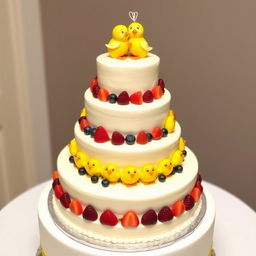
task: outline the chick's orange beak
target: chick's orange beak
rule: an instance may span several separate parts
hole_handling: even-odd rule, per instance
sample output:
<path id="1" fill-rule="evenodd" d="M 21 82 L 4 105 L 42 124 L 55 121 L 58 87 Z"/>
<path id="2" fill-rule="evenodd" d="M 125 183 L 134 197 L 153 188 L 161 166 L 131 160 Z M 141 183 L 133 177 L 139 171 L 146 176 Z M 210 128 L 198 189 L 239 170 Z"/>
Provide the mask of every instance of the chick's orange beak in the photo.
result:
<path id="1" fill-rule="evenodd" d="M 127 30 L 124 35 L 126 36 L 124 37 L 128 37 L 129 36 L 129 32 Z"/>
<path id="2" fill-rule="evenodd" d="M 137 34 L 137 30 L 133 29 L 135 30 L 132 31 L 134 35 Z"/>
<path id="3" fill-rule="evenodd" d="M 131 177 L 134 178 L 135 174 L 136 173 L 134 173 L 130 174 Z"/>
<path id="4" fill-rule="evenodd" d="M 112 171 L 111 169 L 108 169 L 107 172 L 109 175 L 113 172 Z"/>

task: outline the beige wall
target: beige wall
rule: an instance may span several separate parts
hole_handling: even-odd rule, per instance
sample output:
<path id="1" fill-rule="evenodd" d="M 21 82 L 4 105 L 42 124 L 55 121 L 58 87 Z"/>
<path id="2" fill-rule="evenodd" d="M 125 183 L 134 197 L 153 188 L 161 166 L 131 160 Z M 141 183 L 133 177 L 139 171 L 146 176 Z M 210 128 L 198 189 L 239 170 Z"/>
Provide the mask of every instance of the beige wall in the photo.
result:
<path id="1" fill-rule="evenodd" d="M 256 86 L 256 34 L 255 30 L 256 18 L 256 1 L 215 0 L 209 1 L 205 0 L 139 1 L 95 1 L 77 0 L 73 1 L 55 0 L 41 0 L 49 104 L 50 108 L 52 145 L 55 160 L 59 151 L 73 137 L 73 127 L 83 103 L 83 94 L 90 80 L 95 74 L 95 57 L 105 51 L 104 43 L 109 40 L 112 27 L 119 23 L 129 24 L 127 12 L 131 10 L 139 10 L 139 21 L 144 24 L 146 31 L 146 37 L 154 48 L 154 52 L 161 57 L 161 68 L 160 72 L 172 94 L 172 107 L 175 111 L 189 145 L 199 158 L 200 170 L 205 179 L 233 193 L 245 201 L 256 210 L 255 186 L 256 182 L 255 153 L 256 131 L 255 104 Z"/>

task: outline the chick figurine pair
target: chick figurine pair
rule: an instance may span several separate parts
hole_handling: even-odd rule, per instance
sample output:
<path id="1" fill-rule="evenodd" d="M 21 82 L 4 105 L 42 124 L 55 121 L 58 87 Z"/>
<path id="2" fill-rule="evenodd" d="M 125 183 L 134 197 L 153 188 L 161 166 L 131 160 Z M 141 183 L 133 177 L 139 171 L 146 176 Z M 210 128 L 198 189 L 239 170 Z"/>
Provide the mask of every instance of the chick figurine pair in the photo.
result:
<path id="1" fill-rule="evenodd" d="M 144 37 L 144 28 L 141 23 L 136 22 L 132 22 L 128 27 L 128 28 L 124 25 L 118 25 L 113 28 L 112 33 L 112 37 L 108 44 L 106 44 L 109 54 L 112 58 L 117 58 L 122 59 L 126 58 L 123 56 L 129 51 L 136 58 L 143 58 L 147 56 L 148 52 L 152 50 L 152 47 L 149 46 L 145 38 Z"/>

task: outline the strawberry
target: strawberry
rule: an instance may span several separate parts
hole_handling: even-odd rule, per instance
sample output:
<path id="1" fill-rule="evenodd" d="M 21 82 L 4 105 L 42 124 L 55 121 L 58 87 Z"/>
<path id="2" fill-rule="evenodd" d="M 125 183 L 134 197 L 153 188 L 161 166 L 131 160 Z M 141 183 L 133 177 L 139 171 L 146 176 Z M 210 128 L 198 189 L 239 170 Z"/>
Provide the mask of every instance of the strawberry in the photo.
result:
<path id="1" fill-rule="evenodd" d="M 193 207 L 195 203 L 195 201 L 193 197 L 192 196 L 188 194 L 188 196 L 187 194 L 183 201 L 185 206 L 185 210 L 187 211 L 193 208 Z"/>
<path id="2" fill-rule="evenodd" d="M 109 92 L 104 88 L 100 88 L 99 93 L 98 91 L 98 96 L 99 100 L 103 101 L 104 102 L 108 101 Z"/>
<path id="3" fill-rule="evenodd" d="M 161 138 L 162 136 L 162 129 L 159 127 L 157 126 L 153 128 L 151 132 L 152 135 L 154 140 L 157 140 Z"/>
<path id="4" fill-rule="evenodd" d="M 83 212 L 83 218 L 87 220 L 93 221 L 97 220 L 98 216 L 98 214 L 94 208 L 93 206 L 89 205 L 87 205 Z"/>
<path id="5" fill-rule="evenodd" d="M 151 91 L 152 91 L 152 92 L 154 99 L 160 99 L 162 96 L 163 92 L 161 87 L 157 85 L 158 86 L 154 86 Z"/>
<path id="6" fill-rule="evenodd" d="M 58 178 L 59 178 L 58 171 L 56 170 L 54 171 L 53 172 L 52 176 L 53 180 L 54 180 Z"/>
<path id="7" fill-rule="evenodd" d="M 169 221 L 173 218 L 173 214 L 171 210 L 168 206 L 164 206 L 159 212 L 158 215 L 158 219 L 160 222 L 164 222 Z"/>
<path id="8" fill-rule="evenodd" d="M 87 126 L 89 126 L 89 123 L 86 118 L 82 118 L 84 119 L 81 119 L 80 123 L 80 127 L 81 131 L 84 131 L 84 128 Z"/>
<path id="9" fill-rule="evenodd" d="M 100 88 L 98 85 L 95 85 L 92 90 L 93 97 L 96 98 L 98 97 L 98 95 Z"/>
<path id="10" fill-rule="evenodd" d="M 140 131 L 137 136 L 136 142 L 139 144 L 144 144 L 148 143 L 148 139 L 147 135 L 144 131 Z"/>
<path id="11" fill-rule="evenodd" d="M 52 188 L 53 188 L 57 185 L 60 185 L 60 182 L 58 178 L 57 178 L 53 180 L 52 184 Z"/>
<path id="12" fill-rule="evenodd" d="M 117 99 L 117 103 L 121 105 L 125 105 L 129 104 L 130 100 L 128 93 L 125 91 L 124 91 L 120 93 Z"/>
<path id="13" fill-rule="evenodd" d="M 158 84 L 161 88 L 163 93 L 164 93 L 165 87 L 165 83 L 163 79 L 159 79 L 158 82 Z"/>
<path id="14" fill-rule="evenodd" d="M 203 190 L 203 187 L 199 181 L 197 181 L 194 187 L 199 188 L 202 194 Z"/>
<path id="15" fill-rule="evenodd" d="M 200 173 L 198 173 L 197 176 L 197 181 L 202 182 L 202 177 Z"/>
<path id="16" fill-rule="evenodd" d="M 143 97 L 143 102 L 147 103 L 151 103 L 152 102 L 154 98 L 151 90 L 146 90 L 148 91 L 144 92 Z"/>
<path id="17" fill-rule="evenodd" d="M 156 224 L 157 220 L 157 216 L 156 212 L 152 209 L 149 210 L 145 213 L 143 215 L 141 219 L 141 223 L 144 225 L 151 225 Z"/>
<path id="18" fill-rule="evenodd" d="M 112 211 L 107 209 L 108 210 L 106 210 L 101 214 L 100 219 L 101 224 L 105 225 L 114 226 L 118 223 L 118 219 L 117 218 Z"/>
<path id="19" fill-rule="evenodd" d="M 69 206 L 70 210 L 75 214 L 77 215 L 81 215 L 83 211 L 82 205 L 79 200 L 75 199 L 76 200 L 72 200 Z"/>
<path id="20" fill-rule="evenodd" d="M 126 228 L 137 227 L 139 225 L 139 221 L 138 217 L 136 213 L 132 211 L 127 211 L 129 212 L 126 212 L 121 220 L 121 222 L 122 226 Z"/>
<path id="21" fill-rule="evenodd" d="M 116 131 L 114 131 L 112 135 L 111 142 L 113 145 L 121 145 L 123 144 L 125 139 L 124 140 L 124 136 L 120 133 Z"/>
<path id="22" fill-rule="evenodd" d="M 142 93 L 143 92 L 139 91 L 135 93 L 130 96 L 130 99 L 131 103 L 139 105 L 142 104 L 143 100 L 142 99 Z"/>
<path id="23" fill-rule="evenodd" d="M 108 141 L 109 139 L 109 137 L 105 129 L 101 126 L 99 126 L 98 128 L 97 126 L 94 136 L 94 141 L 99 143 L 103 143 Z"/>
<path id="24" fill-rule="evenodd" d="M 95 77 L 90 83 L 90 89 L 92 93 L 93 91 L 93 89 L 95 85 L 99 86 L 98 85 L 97 77 Z"/>
<path id="25" fill-rule="evenodd" d="M 60 199 L 60 198 L 64 192 L 62 186 L 61 185 L 57 185 L 55 186 L 54 187 L 54 191 L 56 198 Z"/>
<path id="26" fill-rule="evenodd" d="M 86 119 L 86 116 L 80 116 L 78 120 L 79 124 L 80 124 L 83 119 Z"/>
<path id="27" fill-rule="evenodd" d="M 173 215 L 177 217 L 179 216 L 184 212 L 185 208 L 184 202 L 182 200 L 178 200 L 180 201 L 177 201 L 173 204 L 171 210 L 172 208 Z"/>
<path id="28" fill-rule="evenodd" d="M 66 191 L 65 194 L 64 192 L 60 198 L 60 201 L 63 206 L 63 207 L 68 208 L 69 208 L 69 206 L 71 202 L 71 200 L 69 195 Z"/>
<path id="29" fill-rule="evenodd" d="M 202 192 L 201 191 L 198 187 L 194 187 L 191 192 L 190 194 L 193 198 L 196 203 L 198 201 L 200 197 Z"/>

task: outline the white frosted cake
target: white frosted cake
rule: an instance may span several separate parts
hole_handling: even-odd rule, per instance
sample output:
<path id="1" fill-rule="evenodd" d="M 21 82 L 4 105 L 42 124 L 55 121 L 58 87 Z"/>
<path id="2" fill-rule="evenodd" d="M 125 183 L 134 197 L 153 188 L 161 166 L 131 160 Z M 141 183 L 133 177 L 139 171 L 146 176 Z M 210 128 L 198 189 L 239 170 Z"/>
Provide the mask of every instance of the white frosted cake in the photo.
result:
<path id="1" fill-rule="evenodd" d="M 53 183 L 47 187 L 40 198 L 39 207 L 39 219 L 42 255 L 53 256 L 124 255 L 142 255 L 146 252 L 150 255 L 191 256 L 207 256 L 212 254 L 212 242 L 215 208 L 210 194 L 201 185 L 201 176 L 198 172 L 198 162 L 193 152 L 186 146 L 186 142 L 181 135 L 181 128 L 174 113 L 170 108 L 171 94 L 165 87 L 164 81 L 158 77 L 160 60 L 158 56 L 147 52 L 151 50 L 140 31 L 143 25 L 134 22 L 127 28 L 121 25 L 115 27 L 112 33 L 113 37 L 108 44 L 108 53 L 101 54 L 96 60 L 97 74 L 84 94 L 84 107 L 74 128 L 74 137 L 60 153 L 57 162 L 57 170 L 53 174 Z M 126 46 L 131 54 L 126 56 Z M 139 56 L 146 52 L 146 56 Z"/>

